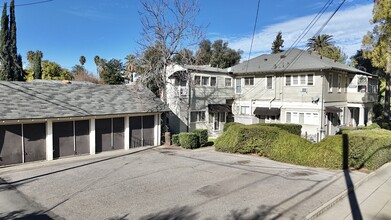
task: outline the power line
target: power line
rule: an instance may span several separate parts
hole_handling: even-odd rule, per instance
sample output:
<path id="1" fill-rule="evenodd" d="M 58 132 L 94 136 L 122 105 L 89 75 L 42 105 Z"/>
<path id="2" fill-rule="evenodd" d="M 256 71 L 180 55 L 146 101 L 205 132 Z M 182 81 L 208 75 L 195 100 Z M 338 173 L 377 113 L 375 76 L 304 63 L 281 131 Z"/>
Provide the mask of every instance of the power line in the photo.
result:
<path id="1" fill-rule="evenodd" d="M 308 33 L 318 21 L 320 18 L 325 12 L 333 2 L 335 0 L 328 0 L 318 13 L 316 15 L 306 27 L 303 31 L 296 39 L 286 52 L 284 54 L 285 58 L 286 57 L 292 52 L 291 49 L 297 45 Z M 263 82 L 259 81 L 256 85 L 245 93 L 240 95 L 244 95 L 247 94 L 252 91 L 255 90 L 256 86 Z M 282 58 L 281 56 L 273 66 L 275 66 L 279 65 L 282 60 Z M 250 61 L 247 61 L 245 74 L 246 73 L 247 73 L 249 62 Z M 281 72 L 283 72 L 287 69 L 290 64 Z M 302 53 L 299 53 L 299 57 L 301 54 Z M 294 58 L 294 59 L 295 60 L 297 57 Z M 328 20 L 329 21 L 331 18 Z"/>
<path id="2" fill-rule="evenodd" d="M 27 3 L 21 4 L 16 4 L 15 7 L 26 6 L 28 6 L 33 5 L 46 3 L 54 1 L 55 0 L 43 0 L 45 1 L 40 1 Z M 5 6 L 0 6 L 2 8 Z"/>
<path id="3" fill-rule="evenodd" d="M 260 0 L 258 0 L 256 15 L 254 25 L 252 36 L 251 44 L 250 45 L 250 49 L 247 62 L 246 71 L 247 73 L 248 65 L 251 55 L 252 51 L 253 43 L 255 37 L 255 33 L 258 19 L 259 12 Z"/>

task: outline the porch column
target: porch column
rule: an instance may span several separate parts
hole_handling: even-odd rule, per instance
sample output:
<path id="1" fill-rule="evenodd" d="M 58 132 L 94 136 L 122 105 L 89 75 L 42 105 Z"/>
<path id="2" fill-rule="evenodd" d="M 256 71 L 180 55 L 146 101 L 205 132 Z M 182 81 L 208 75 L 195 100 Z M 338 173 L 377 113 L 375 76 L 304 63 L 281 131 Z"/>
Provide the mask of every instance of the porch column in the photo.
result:
<path id="1" fill-rule="evenodd" d="M 48 120 L 46 123 L 46 160 L 53 160 L 53 124 L 51 120 Z"/>
<path id="2" fill-rule="evenodd" d="M 95 138 L 96 134 L 95 127 L 95 119 L 90 119 L 90 135 L 89 133 L 90 141 L 90 155 L 94 155 L 96 150 L 96 145 Z"/>
<path id="3" fill-rule="evenodd" d="M 160 145 L 161 137 L 160 139 L 161 135 L 161 123 L 160 125 L 161 119 L 161 114 L 156 114 L 154 118 L 154 124 L 155 122 L 154 131 L 155 135 L 154 136 L 154 146 L 158 146 Z"/>
<path id="4" fill-rule="evenodd" d="M 359 106 L 359 117 L 358 126 L 363 126 L 365 125 L 364 122 L 365 109 L 362 105 L 360 108 Z"/>
<path id="5" fill-rule="evenodd" d="M 129 116 L 125 116 L 124 124 L 125 122 L 124 136 L 125 150 L 129 150 L 130 135 L 129 122 Z"/>

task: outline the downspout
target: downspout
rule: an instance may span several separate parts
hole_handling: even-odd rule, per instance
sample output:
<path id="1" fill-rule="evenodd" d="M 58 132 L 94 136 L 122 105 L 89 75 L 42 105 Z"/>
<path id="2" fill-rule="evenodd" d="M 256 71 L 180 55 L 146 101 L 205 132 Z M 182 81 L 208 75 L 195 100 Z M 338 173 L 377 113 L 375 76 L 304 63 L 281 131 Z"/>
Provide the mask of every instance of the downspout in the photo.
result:
<path id="1" fill-rule="evenodd" d="M 275 93 L 274 91 L 274 96 L 269 102 L 269 109 L 271 109 L 271 103 L 275 100 L 277 95 L 277 90 L 276 79 L 276 77 L 277 79 L 276 74 L 273 76 L 274 80 L 274 87 Z"/>
<path id="2" fill-rule="evenodd" d="M 322 97 L 321 104 L 321 112 L 320 110 L 321 123 L 319 136 L 319 140 L 320 142 L 323 138 L 324 126 L 324 91 L 325 87 L 324 80 L 325 82 L 324 77 L 325 79 L 322 69 L 319 71 L 321 72 L 322 82 L 321 99 Z"/>
<path id="3" fill-rule="evenodd" d="M 188 110 L 187 114 L 188 112 L 187 122 L 188 126 L 187 127 L 187 132 L 191 131 L 190 130 L 190 126 L 191 112 L 191 89 L 192 79 L 191 72 L 190 74 L 187 70 L 188 84 Z"/>

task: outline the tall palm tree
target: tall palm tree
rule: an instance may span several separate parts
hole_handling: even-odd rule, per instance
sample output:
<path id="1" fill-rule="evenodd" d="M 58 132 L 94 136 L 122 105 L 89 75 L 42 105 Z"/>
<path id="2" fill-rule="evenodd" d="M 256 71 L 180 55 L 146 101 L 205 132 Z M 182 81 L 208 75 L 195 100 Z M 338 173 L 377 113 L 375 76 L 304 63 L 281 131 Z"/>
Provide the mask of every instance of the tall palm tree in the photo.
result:
<path id="1" fill-rule="evenodd" d="M 99 68 L 100 62 L 100 58 L 97 54 L 94 58 L 94 62 L 96 65 L 97 71 L 97 75 L 99 75 Z"/>
<path id="2" fill-rule="evenodd" d="M 127 77 L 132 81 L 133 81 L 132 77 L 132 73 L 136 71 L 137 65 L 136 57 L 133 55 L 127 55 L 125 58 L 126 62 L 125 63 L 125 71 L 126 77 Z"/>
<path id="3" fill-rule="evenodd" d="M 80 56 L 80 57 L 79 61 L 82 66 L 84 66 L 84 65 L 86 61 L 86 60 L 85 56 Z"/>
<path id="4" fill-rule="evenodd" d="M 321 34 L 323 35 L 319 35 L 311 37 L 308 41 L 306 46 L 308 51 L 316 51 L 320 53 L 329 49 L 334 46 L 333 40 L 333 36 L 331 35 L 325 34 Z"/>

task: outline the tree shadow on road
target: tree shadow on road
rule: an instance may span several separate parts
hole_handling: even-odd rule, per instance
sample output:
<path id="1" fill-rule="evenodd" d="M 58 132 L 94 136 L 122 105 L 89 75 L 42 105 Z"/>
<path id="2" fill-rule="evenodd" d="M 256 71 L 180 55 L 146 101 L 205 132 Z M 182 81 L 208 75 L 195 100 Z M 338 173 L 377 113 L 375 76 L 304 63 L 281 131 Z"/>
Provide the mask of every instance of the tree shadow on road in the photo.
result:
<path id="1" fill-rule="evenodd" d="M 140 218 L 139 220 L 180 220 L 184 219 L 189 220 L 196 220 L 198 215 L 198 213 L 194 213 L 193 209 L 187 206 L 183 206 L 181 207 L 174 207 L 174 208 L 147 215 Z"/>
<path id="2" fill-rule="evenodd" d="M 41 213 L 43 212 L 38 212 L 28 213 L 27 211 L 23 210 L 17 210 L 19 211 L 15 211 L 5 214 L 0 214 L 0 220 L 6 220 L 10 219 L 17 220 L 33 220 L 37 219 L 42 220 L 49 220 L 53 219 L 53 218 L 46 214 Z"/>

